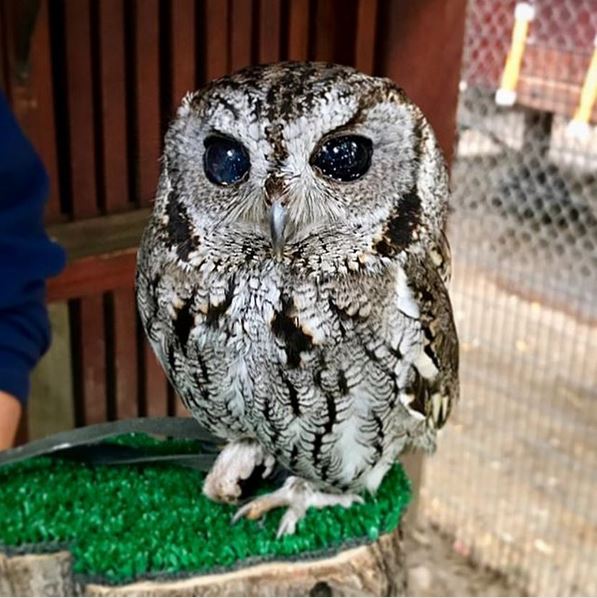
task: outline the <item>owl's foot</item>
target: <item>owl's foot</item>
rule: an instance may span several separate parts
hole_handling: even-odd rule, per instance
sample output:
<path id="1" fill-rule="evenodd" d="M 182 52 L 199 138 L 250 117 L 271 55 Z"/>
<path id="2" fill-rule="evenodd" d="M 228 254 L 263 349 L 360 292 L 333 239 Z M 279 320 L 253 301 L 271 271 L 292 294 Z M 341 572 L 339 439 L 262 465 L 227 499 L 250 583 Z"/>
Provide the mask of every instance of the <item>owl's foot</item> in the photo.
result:
<path id="1" fill-rule="evenodd" d="M 262 478 L 267 478 L 271 473 L 275 464 L 275 459 L 270 455 L 256 442 L 252 440 L 242 440 L 227 444 L 217 458 L 211 470 L 204 481 L 203 492 L 207 497 L 217 502 L 230 503 L 236 503 L 243 493 L 243 485 L 253 474 L 257 468 L 261 468 L 260 474 Z"/>
<path id="2" fill-rule="evenodd" d="M 277 533 L 278 538 L 287 534 L 294 534 L 298 522 L 303 518 L 310 507 L 321 509 L 325 507 L 339 505 L 347 508 L 356 503 L 363 503 L 363 498 L 355 494 L 337 494 L 327 493 L 315 490 L 310 482 L 297 477 L 291 476 L 286 481 L 282 487 L 272 493 L 258 497 L 240 508 L 233 517 L 233 523 L 244 517 L 254 520 L 259 518 L 268 511 L 278 507 L 287 506 L 288 508 L 281 520 Z"/>

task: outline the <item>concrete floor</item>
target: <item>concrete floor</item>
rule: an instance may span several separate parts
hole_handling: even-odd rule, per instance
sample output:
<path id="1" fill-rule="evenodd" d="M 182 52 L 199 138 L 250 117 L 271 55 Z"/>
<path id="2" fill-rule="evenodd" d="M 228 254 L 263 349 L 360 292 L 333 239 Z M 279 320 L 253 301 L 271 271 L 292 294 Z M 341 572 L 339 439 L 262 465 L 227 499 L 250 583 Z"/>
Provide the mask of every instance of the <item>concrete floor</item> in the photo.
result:
<path id="1" fill-rule="evenodd" d="M 565 312 L 524 297 L 495 283 L 495 275 L 471 268 L 456 260 L 452 296 L 461 345 L 461 402 L 441 437 L 437 454 L 427 460 L 421 499 L 422 515 L 456 538 L 463 551 L 528 588 L 531 595 L 562 594 L 596 595 L 597 591 L 597 515 L 594 502 L 597 495 L 597 374 L 597 327 Z"/>

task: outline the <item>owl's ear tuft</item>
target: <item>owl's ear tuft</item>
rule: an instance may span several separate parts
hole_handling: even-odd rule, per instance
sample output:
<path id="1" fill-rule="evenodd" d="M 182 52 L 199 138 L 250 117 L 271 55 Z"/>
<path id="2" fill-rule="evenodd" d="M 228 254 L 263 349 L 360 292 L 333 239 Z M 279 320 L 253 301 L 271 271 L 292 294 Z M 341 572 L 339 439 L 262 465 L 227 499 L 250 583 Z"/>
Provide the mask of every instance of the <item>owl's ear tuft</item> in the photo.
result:
<path id="1" fill-rule="evenodd" d="M 198 96 L 198 92 L 187 92 L 184 96 L 181 104 L 177 110 L 177 116 L 180 118 L 187 116 L 191 112 L 194 102 Z"/>

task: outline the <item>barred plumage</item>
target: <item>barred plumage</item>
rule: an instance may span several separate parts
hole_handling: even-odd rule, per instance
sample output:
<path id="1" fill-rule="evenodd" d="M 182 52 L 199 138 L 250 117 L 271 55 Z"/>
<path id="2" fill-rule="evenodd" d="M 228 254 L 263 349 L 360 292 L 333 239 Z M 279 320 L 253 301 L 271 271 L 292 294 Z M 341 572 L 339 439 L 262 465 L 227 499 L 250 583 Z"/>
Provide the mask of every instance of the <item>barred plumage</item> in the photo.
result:
<path id="1" fill-rule="evenodd" d="M 255 460 L 272 456 L 319 491 L 333 493 L 375 491 L 395 458 L 409 446 L 433 449 L 437 428 L 442 426 L 458 393 L 458 344 L 444 280 L 449 276 L 449 249 L 443 232 L 448 198 L 447 173 L 434 136 L 424 116 L 393 83 L 335 65 L 288 63 L 247 69 L 186 97 L 168 133 L 154 212 L 139 250 L 137 288 L 140 314 L 151 344 L 187 408 L 204 425 L 237 446 L 247 443 Z M 234 177 L 243 175 L 231 184 L 218 184 L 219 176 Z M 212 172 L 206 147 L 216 146 Z M 330 139 L 338 146 L 321 154 Z M 208 491 L 225 501 L 231 497 Z"/>

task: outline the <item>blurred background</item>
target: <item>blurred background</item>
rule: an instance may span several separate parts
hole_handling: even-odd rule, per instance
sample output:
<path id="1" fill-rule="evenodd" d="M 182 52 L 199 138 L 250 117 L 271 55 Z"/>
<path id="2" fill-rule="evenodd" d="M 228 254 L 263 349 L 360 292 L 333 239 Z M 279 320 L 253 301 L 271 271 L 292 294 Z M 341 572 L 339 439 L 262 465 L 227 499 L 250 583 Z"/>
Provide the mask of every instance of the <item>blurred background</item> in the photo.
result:
<path id="1" fill-rule="evenodd" d="M 142 415 L 180 414 L 182 409 L 146 343 L 137 319 L 133 290 L 136 247 L 150 209 L 157 180 L 162 136 L 183 94 L 214 78 L 253 63 L 314 59 L 353 65 L 367 73 L 394 78 L 420 106 L 432 123 L 451 166 L 453 190 L 449 230 L 455 264 L 451 291 L 461 343 L 461 401 L 440 439 L 440 450 L 430 459 L 412 459 L 409 467 L 420 497 L 412 509 L 407 538 L 413 595 L 597 595 L 597 300 L 597 129 L 595 37 L 597 33 L 597 0 L 536 0 L 518 9 L 515 0 L 147 0 L 0 0 L 0 85 L 50 173 L 52 186 L 47 213 L 48 230 L 68 249 L 69 265 L 47 288 L 55 342 L 37 370 L 21 441 L 90 423 Z"/>
<path id="2" fill-rule="evenodd" d="M 461 343 L 462 402 L 442 437 L 437 455 L 426 461 L 421 514 L 455 537 L 458 549 L 520 581 L 532 595 L 595 595 L 597 591 L 597 139 L 595 93 L 583 127 L 577 116 L 582 92 L 593 59 L 593 85 L 597 87 L 597 65 L 594 42 L 597 32 L 597 2 L 590 0 L 535 0 L 512 106 L 499 106 L 496 101 L 512 40 L 516 2 L 490 0 L 472 0 L 468 3 L 457 118 L 458 133 L 452 172 L 452 210 L 449 233 L 454 257 L 452 296 Z"/>

